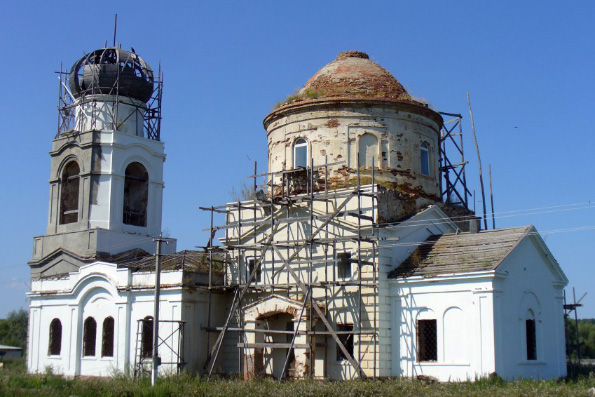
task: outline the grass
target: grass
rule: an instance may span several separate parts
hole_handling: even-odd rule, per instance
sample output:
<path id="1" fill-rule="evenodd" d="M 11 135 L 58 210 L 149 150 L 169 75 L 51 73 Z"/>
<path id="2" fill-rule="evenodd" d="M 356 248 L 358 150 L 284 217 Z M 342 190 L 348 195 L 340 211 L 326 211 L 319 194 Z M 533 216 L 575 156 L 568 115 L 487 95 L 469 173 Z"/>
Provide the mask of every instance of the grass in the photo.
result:
<path id="1" fill-rule="evenodd" d="M 281 384 L 271 379 L 262 379 L 250 382 L 245 382 L 235 379 L 218 379 L 207 381 L 203 378 L 195 377 L 185 374 L 161 378 L 155 387 L 151 388 L 148 379 L 136 380 L 121 375 L 110 378 L 87 378 L 67 379 L 54 375 L 49 370 L 45 374 L 33 375 L 24 374 L 24 365 L 12 363 L 0 371 L 0 396 L 171 396 L 175 395 L 194 396 L 274 396 L 279 397 L 294 396 L 443 396 L 566 396 L 587 395 L 587 391 L 595 385 L 595 375 L 590 368 L 588 375 L 579 375 L 575 378 L 558 381 L 545 381 L 523 380 L 511 382 L 504 381 L 497 376 L 481 379 L 474 382 L 448 383 L 429 383 L 415 380 L 403 379 L 395 379 L 379 381 L 328 381 L 306 380 L 285 382 Z"/>

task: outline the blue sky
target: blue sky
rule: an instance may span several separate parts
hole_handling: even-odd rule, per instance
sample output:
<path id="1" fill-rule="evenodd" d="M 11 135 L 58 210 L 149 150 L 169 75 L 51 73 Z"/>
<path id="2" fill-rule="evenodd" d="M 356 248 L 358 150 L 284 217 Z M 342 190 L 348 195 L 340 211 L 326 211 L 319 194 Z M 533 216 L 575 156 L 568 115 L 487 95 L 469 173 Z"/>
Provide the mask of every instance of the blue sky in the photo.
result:
<path id="1" fill-rule="evenodd" d="M 595 146 L 591 115 L 595 104 L 595 23 L 595 3 L 586 1 L 564 2 L 539 1 L 449 2 L 376 1 L 365 2 L 343 1 L 258 2 L 69 2 L 0 2 L 0 39 L 2 87 L 0 106 L 3 114 L 1 155 L 4 165 L 0 204 L 4 211 L 0 245 L 3 254 L 0 263 L 0 318 L 17 308 L 26 306 L 25 294 L 29 281 L 27 264 L 32 252 L 32 237 L 45 233 L 48 205 L 49 149 L 57 127 L 57 72 L 62 61 L 67 68 L 85 53 L 112 43 L 114 13 L 118 13 L 118 41 L 126 50 L 131 47 L 156 69 L 160 62 L 165 76 L 162 134 L 166 147 L 163 229 L 178 240 L 178 249 L 190 249 L 207 241 L 208 216 L 197 207 L 223 204 L 230 199 L 230 189 L 245 182 L 256 160 L 262 172 L 266 163 L 266 139 L 262 121 L 274 104 L 305 83 L 310 76 L 345 50 L 361 50 L 394 74 L 412 95 L 426 99 L 437 110 L 463 114 L 469 186 L 479 192 L 476 160 L 465 93 L 471 96 L 484 170 L 491 163 L 498 228 L 535 224 L 564 270 L 579 296 L 588 291 L 580 317 L 595 317 L 595 271 L 592 254 L 595 238 L 595 187 L 591 152 Z"/>

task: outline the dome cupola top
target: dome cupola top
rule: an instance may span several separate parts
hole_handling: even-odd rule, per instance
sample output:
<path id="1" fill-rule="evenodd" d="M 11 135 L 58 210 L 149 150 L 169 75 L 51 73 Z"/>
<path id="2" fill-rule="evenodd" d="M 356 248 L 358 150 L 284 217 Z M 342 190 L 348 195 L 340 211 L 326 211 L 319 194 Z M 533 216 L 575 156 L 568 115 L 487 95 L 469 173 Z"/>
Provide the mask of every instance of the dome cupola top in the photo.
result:
<path id="1" fill-rule="evenodd" d="M 88 95 L 97 94 L 126 96 L 146 103 L 151 98 L 153 91 L 154 76 L 151 67 L 139 56 L 133 51 L 129 52 L 116 47 L 111 47 L 97 50 L 85 55 L 74 64 L 69 75 L 69 86 L 74 97 L 78 98 Z"/>
<path id="2" fill-rule="evenodd" d="M 412 100 L 408 93 L 395 77 L 381 66 L 370 60 L 367 53 L 359 51 L 345 51 L 338 54 L 336 59 L 322 68 L 310 78 L 299 92 L 291 96 L 281 106 L 296 102 L 302 102 L 326 100 L 377 100 L 407 102 Z"/>

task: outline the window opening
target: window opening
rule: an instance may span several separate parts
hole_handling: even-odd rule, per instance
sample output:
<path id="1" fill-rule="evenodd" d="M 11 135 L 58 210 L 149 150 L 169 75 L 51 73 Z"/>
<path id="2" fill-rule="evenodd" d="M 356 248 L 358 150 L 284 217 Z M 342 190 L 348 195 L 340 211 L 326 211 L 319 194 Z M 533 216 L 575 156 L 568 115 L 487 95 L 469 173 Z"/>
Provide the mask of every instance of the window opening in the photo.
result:
<path id="1" fill-rule="evenodd" d="M 62 326 L 60 320 L 55 318 L 50 322 L 49 339 L 49 355 L 60 355 L 61 349 L 62 330 Z"/>
<path id="2" fill-rule="evenodd" d="M 427 361 L 437 361 L 437 320 L 417 320 L 417 360 L 418 362 Z"/>
<path id="3" fill-rule="evenodd" d="M 420 150 L 421 173 L 423 175 L 429 176 L 430 174 L 429 152 L 429 149 L 427 144 L 426 143 L 422 143 Z"/>
<path id="4" fill-rule="evenodd" d="M 525 323 L 526 331 L 526 348 L 527 360 L 537 360 L 536 343 L 536 326 L 535 319 L 526 319 Z"/>
<path id="5" fill-rule="evenodd" d="M 78 165 L 75 161 L 71 161 L 66 166 L 62 174 L 61 183 L 60 217 L 59 222 L 61 224 L 73 223 L 78 221 L 79 189 L 80 170 Z"/>
<path id="6" fill-rule="evenodd" d="M 339 333 L 337 336 L 351 356 L 353 357 L 354 348 L 353 335 L 353 328 L 354 328 L 352 324 L 337 324 L 337 332 L 350 332 L 348 333 Z M 344 353 L 341 349 L 337 343 L 336 348 L 336 357 L 337 361 L 348 360 Z"/>
<path id="7" fill-rule="evenodd" d="M 142 324 L 142 338 L 141 357 L 146 358 L 152 356 L 153 344 L 153 317 L 148 316 L 143 319 Z"/>
<path id="8" fill-rule="evenodd" d="M 360 137 L 359 142 L 359 168 L 371 168 L 374 162 L 375 167 L 379 167 L 378 160 L 378 138 L 372 134 L 366 133 Z"/>
<path id="9" fill-rule="evenodd" d="M 89 317 L 84 321 L 83 336 L 83 356 L 95 356 L 96 346 L 96 336 L 97 326 L 96 322 L 93 317 Z"/>
<path id="10" fill-rule="evenodd" d="M 247 269 L 246 282 L 250 276 L 256 265 L 256 258 L 248 258 L 246 259 L 247 265 Z M 260 283 L 262 280 L 262 264 L 257 270 L 255 276 L 253 280 L 254 283 Z"/>
<path id="11" fill-rule="evenodd" d="M 294 148 L 294 168 L 304 168 L 308 166 L 308 143 L 304 138 L 300 138 L 295 141 Z"/>
<path id="12" fill-rule="evenodd" d="M 137 162 L 132 162 L 126 169 L 125 174 L 124 197 L 123 223 L 136 226 L 146 226 L 147 216 L 148 190 L 148 174 L 144 166 Z"/>
<path id="13" fill-rule="evenodd" d="M 351 252 L 341 252 L 336 254 L 337 258 L 337 278 L 340 280 L 347 280 L 352 277 L 351 256 Z"/>
<path id="14" fill-rule="evenodd" d="M 102 339 L 102 350 L 101 357 L 113 357 L 114 345 L 114 320 L 112 317 L 108 317 L 103 320 Z"/>

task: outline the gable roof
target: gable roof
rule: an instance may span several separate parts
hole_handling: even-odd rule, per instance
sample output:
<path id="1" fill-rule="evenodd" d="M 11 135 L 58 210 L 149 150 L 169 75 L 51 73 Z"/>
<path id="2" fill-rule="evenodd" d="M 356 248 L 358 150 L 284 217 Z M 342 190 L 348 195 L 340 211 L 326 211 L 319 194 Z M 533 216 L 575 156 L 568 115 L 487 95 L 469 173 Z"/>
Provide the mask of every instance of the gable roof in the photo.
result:
<path id="1" fill-rule="evenodd" d="M 415 276 L 430 277 L 442 274 L 464 273 L 473 272 L 495 270 L 521 241 L 531 232 L 535 230 L 533 226 L 524 226 L 515 228 L 488 230 L 477 233 L 468 233 L 437 235 L 430 237 L 423 243 L 399 266 L 389 274 L 389 278 L 395 278 Z"/>
<path id="2" fill-rule="evenodd" d="M 170 254 L 165 254 L 161 256 L 161 270 L 180 270 L 192 272 L 208 274 L 209 268 L 209 259 L 208 254 L 202 251 L 186 250 Z M 118 266 L 128 268 L 134 271 L 154 271 L 155 267 L 155 256 L 147 253 L 145 256 L 135 257 L 118 261 Z M 213 253 L 213 274 L 223 274 L 223 259 L 221 254 Z"/>

